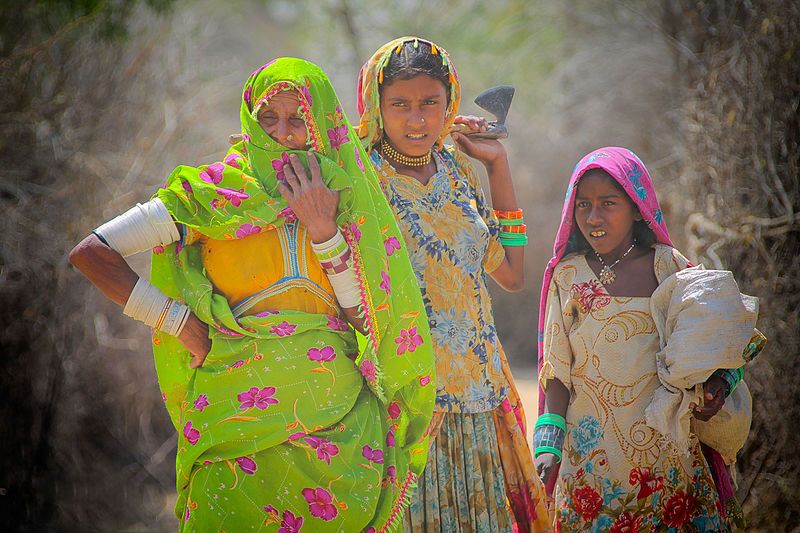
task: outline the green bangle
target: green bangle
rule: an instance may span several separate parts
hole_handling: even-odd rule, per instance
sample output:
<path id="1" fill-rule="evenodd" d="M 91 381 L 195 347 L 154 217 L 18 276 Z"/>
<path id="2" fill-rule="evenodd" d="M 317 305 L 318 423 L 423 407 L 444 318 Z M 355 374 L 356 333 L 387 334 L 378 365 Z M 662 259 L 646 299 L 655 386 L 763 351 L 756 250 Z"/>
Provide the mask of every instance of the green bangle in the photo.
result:
<path id="1" fill-rule="evenodd" d="M 505 232 L 501 231 L 499 236 L 501 239 L 512 240 L 527 240 L 528 237 L 526 233 L 515 233 Z"/>
<path id="2" fill-rule="evenodd" d="M 501 226 L 519 226 L 524 224 L 524 218 L 516 219 L 508 219 L 501 218 L 497 219 L 499 220 Z"/>
<path id="3" fill-rule="evenodd" d="M 499 238 L 500 242 L 503 246 L 524 246 L 528 244 L 528 239 L 527 235 L 523 234 L 517 234 L 521 236 L 517 238 L 511 238 L 502 234 L 502 231 Z"/>
<path id="4" fill-rule="evenodd" d="M 535 427 L 539 427 L 541 425 L 553 425 L 565 431 L 566 431 L 566 422 L 564 417 L 560 415 L 552 413 L 544 413 L 538 416 Z"/>
<path id="5" fill-rule="evenodd" d="M 557 456 L 560 463 L 562 459 L 562 451 L 557 448 L 549 446 L 540 446 L 535 449 L 534 456 L 536 457 L 543 453 L 552 453 Z"/>

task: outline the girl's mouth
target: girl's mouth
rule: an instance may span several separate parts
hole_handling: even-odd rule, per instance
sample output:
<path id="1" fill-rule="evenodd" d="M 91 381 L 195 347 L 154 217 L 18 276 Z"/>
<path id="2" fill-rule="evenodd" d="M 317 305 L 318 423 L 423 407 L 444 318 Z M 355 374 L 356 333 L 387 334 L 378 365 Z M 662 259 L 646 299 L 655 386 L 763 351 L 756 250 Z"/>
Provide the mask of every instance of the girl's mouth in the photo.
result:
<path id="1" fill-rule="evenodd" d="M 602 230 L 597 230 L 590 232 L 590 236 L 594 238 L 600 238 L 606 235 L 606 232 Z"/>

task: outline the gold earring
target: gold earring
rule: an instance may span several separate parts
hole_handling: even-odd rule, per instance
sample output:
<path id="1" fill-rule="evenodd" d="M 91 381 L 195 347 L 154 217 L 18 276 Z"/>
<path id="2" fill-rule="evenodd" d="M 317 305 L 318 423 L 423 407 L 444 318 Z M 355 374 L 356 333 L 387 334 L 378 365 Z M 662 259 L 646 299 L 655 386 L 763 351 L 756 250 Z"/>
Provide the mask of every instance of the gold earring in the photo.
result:
<path id="1" fill-rule="evenodd" d="M 292 142 L 294 141 L 294 137 L 293 134 L 288 134 L 286 138 L 287 140 L 287 142 Z"/>

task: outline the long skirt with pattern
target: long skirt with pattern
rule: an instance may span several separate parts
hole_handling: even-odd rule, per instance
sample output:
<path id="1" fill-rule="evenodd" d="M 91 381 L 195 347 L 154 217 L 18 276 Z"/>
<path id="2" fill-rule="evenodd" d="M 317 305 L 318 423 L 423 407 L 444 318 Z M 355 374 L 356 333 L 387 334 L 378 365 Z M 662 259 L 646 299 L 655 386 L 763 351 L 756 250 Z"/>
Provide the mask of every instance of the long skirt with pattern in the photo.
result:
<path id="1" fill-rule="evenodd" d="M 404 533 L 465 532 L 551 532 L 552 517 L 546 506 L 545 490 L 536 472 L 529 446 L 525 438 L 524 415 L 516 390 L 511 384 L 509 395 L 495 411 L 476 413 L 435 413 L 430 432 L 437 435 L 429 451 L 427 463 L 410 506 L 404 518 Z"/>

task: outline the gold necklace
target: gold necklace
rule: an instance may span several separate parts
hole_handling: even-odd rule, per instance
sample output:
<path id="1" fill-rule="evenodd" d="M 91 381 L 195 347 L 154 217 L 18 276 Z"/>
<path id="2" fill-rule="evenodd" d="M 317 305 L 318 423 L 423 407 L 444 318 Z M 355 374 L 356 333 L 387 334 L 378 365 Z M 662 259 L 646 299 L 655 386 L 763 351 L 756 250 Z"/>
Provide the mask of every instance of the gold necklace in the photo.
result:
<path id="1" fill-rule="evenodd" d="M 394 161 L 408 167 L 421 167 L 430 163 L 432 156 L 432 150 L 429 150 L 428 153 L 422 156 L 408 156 L 401 153 L 395 149 L 387 142 L 385 138 L 381 138 L 381 151 L 388 157 Z"/>
<path id="2" fill-rule="evenodd" d="M 634 240 L 632 244 L 622 256 L 609 266 L 605 262 L 599 253 L 593 249 L 594 252 L 603 267 L 599 275 L 600 282 L 604 285 L 609 285 L 615 281 L 616 275 L 612 269 L 615 266 L 631 252 L 637 242 Z"/>

